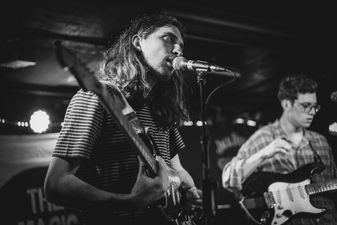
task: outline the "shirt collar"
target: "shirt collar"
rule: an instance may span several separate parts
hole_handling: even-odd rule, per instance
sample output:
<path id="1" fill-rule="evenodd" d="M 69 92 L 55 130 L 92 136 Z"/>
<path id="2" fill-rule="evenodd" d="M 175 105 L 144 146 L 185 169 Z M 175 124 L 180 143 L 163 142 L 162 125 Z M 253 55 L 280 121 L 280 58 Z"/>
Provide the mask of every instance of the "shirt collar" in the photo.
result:
<path id="1" fill-rule="evenodd" d="M 308 133 L 307 130 L 303 128 L 303 137 L 300 144 L 297 148 L 294 145 L 293 148 L 295 149 L 299 149 L 304 146 L 308 145 L 310 141 L 309 135 L 309 131 Z M 278 118 L 274 123 L 276 129 L 275 130 L 281 138 L 283 138 L 287 139 L 287 136 L 285 132 L 282 128 L 280 124 L 280 122 Z"/>

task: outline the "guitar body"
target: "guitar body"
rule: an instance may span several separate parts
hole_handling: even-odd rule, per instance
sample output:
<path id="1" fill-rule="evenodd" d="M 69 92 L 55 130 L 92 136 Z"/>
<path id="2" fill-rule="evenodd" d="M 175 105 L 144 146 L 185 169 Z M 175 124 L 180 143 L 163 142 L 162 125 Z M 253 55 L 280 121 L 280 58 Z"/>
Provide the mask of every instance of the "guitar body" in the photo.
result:
<path id="1" fill-rule="evenodd" d="M 321 170 L 320 164 L 312 163 L 304 166 L 288 174 L 281 174 L 270 172 L 258 172 L 254 173 L 244 182 L 242 192 L 244 199 L 242 203 L 249 212 L 260 224 L 281 225 L 293 217 L 302 215 L 305 213 L 309 216 L 318 216 L 326 210 L 324 209 L 320 209 L 313 206 L 310 201 L 310 197 L 306 189 L 307 186 L 310 185 L 310 178 L 314 172 Z"/>
<path id="2" fill-rule="evenodd" d="M 168 166 L 166 167 L 169 171 L 169 180 L 170 184 L 169 188 L 166 192 L 165 197 L 155 204 L 155 207 L 159 207 L 167 221 L 171 222 L 176 225 L 191 225 L 194 223 L 186 211 L 183 196 L 180 191 L 181 182 L 179 177 L 176 171 Z M 156 145 L 151 136 L 144 127 L 140 126 L 140 121 L 135 117 L 132 119 L 130 119 L 130 123 L 149 149 L 152 154 L 153 158 L 155 157 L 158 150 Z M 151 170 L 148 170 L 150 177 L 156 176 L 155 174 L 151 174 Z"/>
<path id="3" fill-rule="evenodd" d="M 296 183 L 292 183 L 276 182 L 270 185 L 268 189 L 269 192 L 276 193 L 276 200 L 275 198 L 276 206 L 274 209 L 274 216 L 270 224 L 276 225 L 280 225 L 284 223 L 293 216 L 301 213 L 318 214 L 323 213 L 326 209 L 320 209 L 315 207 L 310 203 L 310 199 L 306 192 L 304 186 L 310 184 L 310 178 L 303 181 Z M 288 190 L 284 192 L 279 192 L 279 190 Z"/>

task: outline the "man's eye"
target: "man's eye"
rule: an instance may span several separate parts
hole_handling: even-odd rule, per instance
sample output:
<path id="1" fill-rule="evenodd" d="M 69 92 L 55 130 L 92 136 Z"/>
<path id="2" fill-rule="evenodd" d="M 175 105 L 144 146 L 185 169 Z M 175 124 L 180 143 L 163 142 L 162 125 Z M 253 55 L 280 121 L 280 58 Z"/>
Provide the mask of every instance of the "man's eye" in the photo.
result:
<path id="1" fill-rule="evenodd" d="M 168 42 L 172 43 L 173 40 L 172 37 L 171 37 L 167 35 L 168 36 L 164 36 L 163 39 Z"/>

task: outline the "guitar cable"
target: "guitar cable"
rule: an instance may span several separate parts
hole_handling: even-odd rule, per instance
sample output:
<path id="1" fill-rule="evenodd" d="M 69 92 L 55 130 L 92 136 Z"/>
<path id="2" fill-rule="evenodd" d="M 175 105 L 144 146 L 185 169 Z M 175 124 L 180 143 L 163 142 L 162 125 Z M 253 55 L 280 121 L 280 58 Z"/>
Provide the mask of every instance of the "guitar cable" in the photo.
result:
<path id="1" fill-rule="evenodd" d="M 249 218 L 255 223 L 260 225 L 264 224 L 262 222 L 258 222 L 254 217 L 254 215 L 253 217 L 247 208 L 246 208 L 243 202 L 244 202 L 245 198 L 246 197 L 242 197 L 239 202 L 239 203 L 244 211 L 245 211 L 246 215 L 248 215 Z"/>

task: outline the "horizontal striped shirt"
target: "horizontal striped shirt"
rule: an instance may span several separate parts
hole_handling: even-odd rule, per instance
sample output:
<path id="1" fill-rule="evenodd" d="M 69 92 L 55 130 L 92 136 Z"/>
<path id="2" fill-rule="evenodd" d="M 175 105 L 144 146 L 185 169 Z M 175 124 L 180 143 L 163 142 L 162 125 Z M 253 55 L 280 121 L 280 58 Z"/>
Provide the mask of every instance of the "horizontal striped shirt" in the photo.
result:
<path id="1" fill-rule="evenodd" d="M 130 143 L 130 139 L 120 127 L 118 122 L 109 114 L 100 98 L 92 92 L 80 89 L 72 98 L 66 112 L 64 123 L 59 135 L 53 156 L 65 159 L 78 158 L 85 158 L 84 163 L 79 169 L 77 176 L 96 187 L 106 191 L 118 193 L 130 193 L 138 173 L 138 162 L 137 153 Z M 169 165 L 171 160 L 185 145 L 177 128 L 173 128 L 169 130 L 164 130 L 158 127 L 156 123 L 152 118 L 149 107 L 146 106 L 136 111 L 137 117 L 144 127 L 148 127 L 147 132 L 155 143 L 158 153 L 165 161 Z M 128 213 L 109 209 L 109 214 L 114 215 L 123 215 Z"/>

